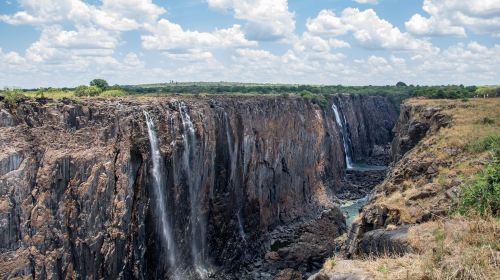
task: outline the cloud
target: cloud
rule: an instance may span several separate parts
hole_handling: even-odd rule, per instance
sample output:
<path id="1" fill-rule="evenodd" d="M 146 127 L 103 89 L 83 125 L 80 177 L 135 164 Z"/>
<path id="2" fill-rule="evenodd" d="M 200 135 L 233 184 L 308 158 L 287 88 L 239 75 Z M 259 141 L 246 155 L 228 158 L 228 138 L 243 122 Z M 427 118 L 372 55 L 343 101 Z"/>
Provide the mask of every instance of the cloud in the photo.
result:
<path id="1" fill-rule="evenodd" d="M 380 18 L 373 9 L 369 9 L 362 11 L 356 8 L 345 8 L 340 16 L 336 16 L 333 11 L 326 10 L 322 10 L 316 18 L 308 19 L 306 24 L 308 31 L 319 36 L 337 36 L 351 33 L 361 46 L 370 49 L 405 50 L 422 51 L 435 51 L 435 49 L 429 41 L 412 37 L 410 34 L 403 32 L 389 22 Z"/>
<path id="2" fill-rule="evenodd" d="M 491 49 L 474 41 L 467 44 L 459 43 L 449 47 L 441 52 L 429 58 L 422 59 L 421 57 L 414 58 L 418 64 L 417 70 L 422 73 L 428 73 L 425 78 L 435 83 L 439 83 L 443 81 L 447 81 L 458 84 L 463 83 L 467 84 L 496 83 L 500 78 L 500 74 L 497 69 L 497 66 L 500 62 L 500 45 L 494 45 Z"/>
<path id="3" fill-rule="evenodd" d="M 378 4 L 378 0 L 353 0 L 356 2 L 362 4 Z"/>
<path id="4" fill-rule="evenodd" d="M 185 30 L 179 25 L 171 22 L 165 19 L 161 19 L 155 27 L 149 30 L 153 33 L 152 34 L 142 36 L 142 43 L 145 49 L 172 50 L 193 49 L 208 48 L 223 48 L 247 46 L 255 46 L 258 44 L 253 41 L 248 41 L 243 34 L 239 25 L 234 25 L 230 28 L 226 29 L 218 29 L 212 32 L 202 32 Z"/>
<path id="5" fill-rule="evenodd" d="M 247 21 L 245 28 L 245 33 L 250 40 L 265 41 L 269 41 L 276 40 L 291 36 L 295 29 L 294 13 L 290 12 L 288 8 L 288 0 L 275 0 L 271 1 L 267 0 L 207 0 L 209 7 L 214 9 L 233 13 L 235 18 Z"/>
<path id="6" fill-rule="evenodd" d="M 466 36 L 466 30 L 479 34 L 489 34 L 493 36 L 500 36 L 500 1 L 494 0 L 471 1 L 467 0 L 424 0 L 423 9 L 430 17 L 426 17 L 418 14 L 413 15 L 405 24 L 407 30 L 414 34 L 426 36 L 442 36 L 447 35 Z"/>
<path id="7" fill-rule="evenodd" d="M 0 20 L 9 24 L 18 25 L 27 24 L 36 26 L 40 26 L 64 23 L 70 23 L 80 25 L 94 26 L 117 31 L 133 30 L 147 25 L 156 21 L 160 15 L 167 11 L 161 7 L 153 4 L 151 0 L 102 0 L 102 7 L 91 5 L 79 0 L 21 0 L 20 5 L 24 10 L 18 12 L 12 15 L 0 15 Z"/>
<path id="8" fill-rule="evenodd" d="M 172 52 L 165 52 L 163 55 L 169 59 L 179 61 L 193 62 L 204 61 L 211 61 L 215 58 L 211 52 L 198 49 L 194 49 L 190 50 L 178 53 Z"/>
<path id="9" fill-rule="evenodd" d="M 330 10 L 323 10 L 319 12 L 318 17 L 311 19 L 310 17 L 307 21 L 306 26 L 309 31 L 315 34 L 331 36 L 336 36 L 345 34 L 350 31 L 351 27 L 344 22 L 342 18 L 336 16 L 334 12 Z"/>

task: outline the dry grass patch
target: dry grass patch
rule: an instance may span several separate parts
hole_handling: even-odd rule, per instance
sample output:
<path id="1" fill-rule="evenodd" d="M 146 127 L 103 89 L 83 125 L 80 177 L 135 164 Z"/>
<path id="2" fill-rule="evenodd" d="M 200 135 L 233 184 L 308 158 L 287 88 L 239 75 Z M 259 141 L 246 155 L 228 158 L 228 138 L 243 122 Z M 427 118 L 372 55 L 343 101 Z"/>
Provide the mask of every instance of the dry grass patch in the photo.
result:
<path id="1" fill-rule="evenodd" d="M 411 245 L 419 255 L 420 269 L 423 272 L 422 279 L 500 279 L 500 265 L 498 257 L 500 256 L 500 246 L 499 237 L 500 223 L 498 219 L 493 217 L 481 218 L 477 217 L 467 218 L 459 216 L 448 220 L 431 222 L 416 226 L 410 229 L 408 237 Z"/>
<path id="2" fill-rule="evenodd" d="M 485 218 L 457 216 L 446 220 L 430 222 L 414 226 L 409 231 L 408 237 L 411 245 L 414 249 L 414 253 L 399 257 L 372 257 L 356 260 L 329 259 L 325 264 L 323 269 L 328 272 L 349 273 L 361 275 L 368 275 L 376 279 L 383 279 L 406 280 L 410 279 L 421 280 L 485 280 L 500 279 L 500 220 L 492 217 Z"/>

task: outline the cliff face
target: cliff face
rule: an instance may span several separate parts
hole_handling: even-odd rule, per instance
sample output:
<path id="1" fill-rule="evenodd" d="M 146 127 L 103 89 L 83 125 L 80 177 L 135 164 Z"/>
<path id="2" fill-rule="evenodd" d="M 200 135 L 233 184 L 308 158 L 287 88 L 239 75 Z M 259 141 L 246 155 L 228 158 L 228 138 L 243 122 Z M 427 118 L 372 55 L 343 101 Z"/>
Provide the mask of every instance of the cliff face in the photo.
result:
<path id="1" fill-rule="evenodd" d="M 384 182 L 377 186 L 371 194 L 359 217 L 354 223 L 349 234 L 347 250 L 349 255 L 363 254 L 394 253 L 398 254 L 404 251 L 406 247 L 401 236 L 405 236 L 408 230 L 406 225 L 425 222 L 437 216 L 444 215 L 449 209 L 457 190 L 449 190 L 461 184 L 461 182 L 455 179 L 442 186 L 435 181 L 438 177 L 440 168 L 450 168 L 450 160 L 439 159 L 440 150 L 436 151 L 437 135 L 441 128 L 451 126 L 452 120 L 452 114 L 445 111 L 451 109 L 444 106 L 431 106 L 414 101 L 402 105 L 400 115 L 395 128 L 395 136 L 391 146 L 391 157 L 394 162 Z M 456 156 L 458 150 L 446 149 L 447 158 Z M 384 230 L 389 228 L 399 227 L 396 229 Z"/>
<path id="2" fill-rule="evenodd" d="M 125 278 L 204 277 L 220 266 L 229 271 L 247 259 L 265 252 L 267 233 L 278 225 L 313 215 L 332 206 L 333 193 L 341 192 L 345 166 L 342 140 L 332 112 L 302 99 L 244 98 L 215 97 L 211 98 L 153 98 L 64 101 L 44 105 L 33 101 L 22 102 L 12 109 L 1 103 L 0 144 L 0 248 L 2 264 L 0 274 L 11 277 L 31 275 L 37 278 Z M 378 145 L 387 145 L 389 134 L 376 132 L 379 124 L 370 114 L 395 121 L 394 111 L 377 112 L 387 100 L 375 97 L 352 98 L 338 97 L 344 110 L 363 111 L 345 115 L 353 136 L 353 149 L 356 159 L 371 155 Z M 146 125 L 145 111 L 150 116 L 152 128 Z M 335 232 L 339 235 L 343 230 L 341 222 Z M 158 154 L 153 149 L 152 141 L 157 142 Z"/>
<path id="3" fill-rule="evenodd" d="M 389 98 L 368 96 L 339 95 L 334 98 L 336 104 L 337 103 L 345 118 L 347 124 L 347 128 L 351 143 L 351 150 L 352 157 L 355 162 L 379 165 L 386 165 L 390 162 L 389 151 L 391 142 L 394 136 L 393 129 L 396 124 L 398 112 L 398 106 L 393 104 Z"/>

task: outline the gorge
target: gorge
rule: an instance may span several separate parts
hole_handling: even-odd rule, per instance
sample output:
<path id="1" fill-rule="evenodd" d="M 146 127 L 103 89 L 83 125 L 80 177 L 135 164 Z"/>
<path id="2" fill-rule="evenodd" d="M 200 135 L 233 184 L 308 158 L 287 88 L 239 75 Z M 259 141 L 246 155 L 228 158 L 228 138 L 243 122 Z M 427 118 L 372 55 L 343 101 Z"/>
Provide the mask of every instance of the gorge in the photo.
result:
<path id="1" fill-rule="evenodd" d="M 0 250 L 4 273 L 9 277 L 97 279 L 271 279 L 281 271 L 291 268 L 306 276 L 321 268 L 323 262 L 339 245 L 335 239 L 349 229 L 339 205 L 345 200 L 360 200 L 386 175 L 383 167 L 390 162 L 390 147 L 399 113 L 398 105 L 386 97 L 368 96 L 330 95 L 326 107 L 304 98 L 266 97 L 177 97 L 62 100 L 47 103 L 40 100 L 25 100 L 13 107 L 1 101 L 0 142 Z"/>

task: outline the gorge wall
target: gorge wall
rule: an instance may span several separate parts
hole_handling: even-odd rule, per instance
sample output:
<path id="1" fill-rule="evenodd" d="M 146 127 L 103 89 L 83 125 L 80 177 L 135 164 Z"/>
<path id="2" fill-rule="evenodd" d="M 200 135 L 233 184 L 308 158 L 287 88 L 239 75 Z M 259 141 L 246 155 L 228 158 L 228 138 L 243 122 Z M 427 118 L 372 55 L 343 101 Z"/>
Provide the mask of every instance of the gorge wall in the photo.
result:
<path id="1" fill-rule="evenodd" d="M 334 208 L 335 195 L 343 192 L 346 162 L 341 131 L 335 121 L 332 102 L 342 111 L 351 142 L 352 158 L 360 162 L 387 162 L 388 149 L 397 115 L 394 105 L 385 97 L 356 97 L 339 95 L 331 98 L 329 106 L 322 108 L 311 101 L 299 98 L 242 97 L 152 98 L 65 100 L 48 103 L 28 100 L 13 106 L 0 102 L 0 255 L 2 277 L 31 276 L 38 279 L 99 279 L 204 278 L 210 275 L 237 275 L 240 266 L 269 250 L 269 232 L 278 226 L 321 214 L 326 209 Z M 336 234 L 345 232 L 345 221 L 335 217 Z"/>
<path id="2" fill-rule="evenodd" d="M 385 180 L 372 191 L 367 203 L 363 208 L 350 230 L 346 248 L 348 256 L 365 255 L 401 254 L 407 250 L 405 239 L 410 226 L 426 222 L 437 217 L 446 216 L 458 194 L 457 186 L 461 185 L 461 179 L 454 179 L 438 183 L 440 174 L 438 170 L 443 168 L 450 169 L 451 159 L 441 159 L 437 156 L 437 152 L 443 152 L 446 156 L 454 157 L 458 155 L 458 149 L 447 148 L 440 151 L 436 148 L 438 140 L 436 135 L 442 128 L 452 126 L 452 116 L 447 110 L 457 107 L 456 105 L 444 106 L 433 106 L 413 100 L 413 101 L 402 104 L 399 118 L 394 130 L 395 134 L 391 146 L 391 158 L 393 162 Z M 466 108 L 472 105 L 460 105 Z"/>

